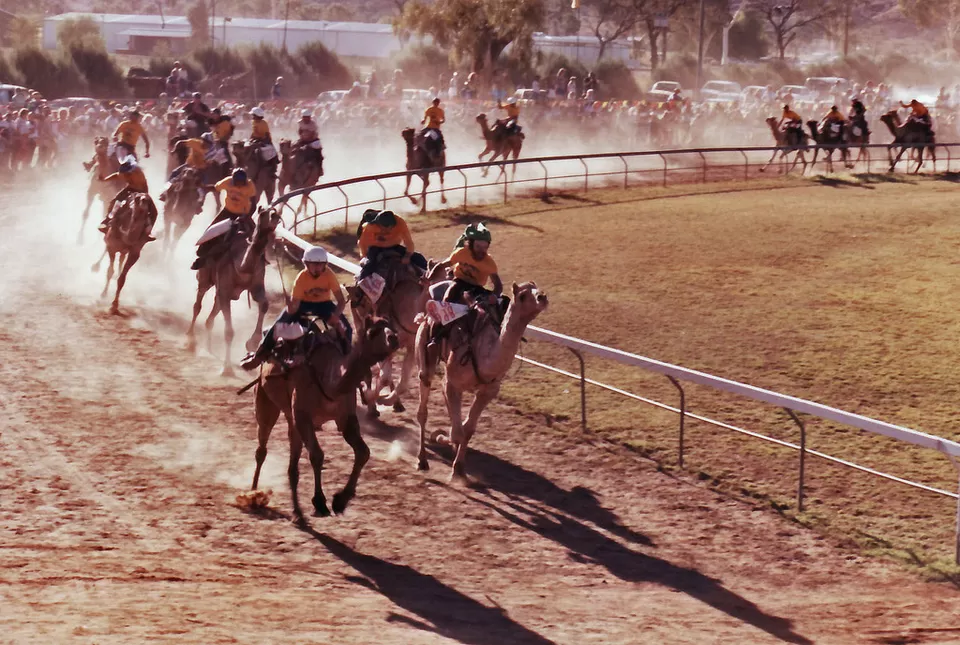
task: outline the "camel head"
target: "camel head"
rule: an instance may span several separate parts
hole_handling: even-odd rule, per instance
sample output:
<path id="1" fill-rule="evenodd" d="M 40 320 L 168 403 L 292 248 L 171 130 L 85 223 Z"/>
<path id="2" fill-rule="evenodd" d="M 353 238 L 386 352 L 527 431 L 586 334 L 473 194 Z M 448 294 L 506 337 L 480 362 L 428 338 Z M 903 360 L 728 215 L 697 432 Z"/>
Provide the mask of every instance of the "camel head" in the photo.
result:
<path id="1" fill-rule="evenodd" d="M 279 149 L 281 154 L 286 156 L 290 154 L 292 148 L 292 144 L 291 140 L 286 138 L 282 138 L 279 143 Z"/>
<path id="2" fill-rule="evenodd" d="M 482 125 L 483 125 L 487 124 L 488 120 L 488 116 L 484 113 L 482 113 L 476 116 L 476 122 Z"/>
<path id="3" fill-rule="evenodd" d="M 277 209 L 270 207 L 260 207 L 258 214 L 254 239 L 258 239 L 266 235 L 273 234 L 278 225 L 282 224 L 282 219 Z"/>
<path id="4" fill-rule="evenodd" d="M 198 169 L 192 167 L 188 167 L 180 174 L 181 190 L 197 190 L 202 184 L 203 179 L 202 174 Z"/>
<path id="5" fill-rule="evenodd" d="M 900 121 L 899 116 L 897 110 L 890 110 L 890 111 L 880 116 L 879 118 L 881 121 L 889 126 L 895 127 L 900 125 Z"/>
<path id="6" fill-rule="evenodd" d="M 415 131 L 413 128 L 406 128 L 401 131 L 401 135 L 408 145 L 412 146 L 414 141 Z"/>
<path id="7" fill-rule="evenodd" d="M 371 365 L 383 361 L 399 348 L 399 340 L 395 331 L 387 319 L 376 317 L 368 316 L 364 319 L 363 328 L 359 330 L 358 349 Z"/>
<path id="8" fill-rule="evenodd" d="M 99 136 L 94 138 L 94 148 L 95 154 L 99 155 L 106 154 L 109 145 L 109 141 L 107 137 Z"/>
<path id="9" fill-rule="evenodd" d="M 512 283 L 512 300 L 510 305 L 511 317 L 518 317 L 524 324 L 528 324 L 547 308 L 549 303 L 546 293 L 539 291 L 535 282 L 527 282 L 520 284 Z"/>
<path id="10" fill-rule="evenodd" d="M 231 143 L 231 151 L 238 162 L 238 165 L 244 165 L 246 159 L 245 141 L 235 141 Z"/>

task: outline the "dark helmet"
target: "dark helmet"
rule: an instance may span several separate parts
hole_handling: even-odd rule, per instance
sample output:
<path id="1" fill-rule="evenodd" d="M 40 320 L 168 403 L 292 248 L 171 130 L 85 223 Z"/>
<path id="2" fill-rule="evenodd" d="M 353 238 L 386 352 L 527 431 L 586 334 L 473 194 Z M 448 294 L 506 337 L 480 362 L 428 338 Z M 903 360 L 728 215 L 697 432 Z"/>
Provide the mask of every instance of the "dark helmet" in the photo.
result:
<path id="1" fill-rule="evenodd" d="M 247 173 L 243 168 L 235 168 L 232 173 L 232 179 L 233 183 L 238 185 L 246 183 L 248 178 Z"/>
<path id="2" fill-rule="evenodd" d="M 389 228 L 397 225 L 397 218 L 393 212 L 389 210 L 385 210 L 380 212 L 379 212 L 374 220 L 374 223 L 380 226 Z"/>
<path id="3" fill-rule="evenodd" d="M 198 99 L 202 98 L 202 96 L 200 92 L 193 92 L 192 94 L 192 98 L 194 99 Z"/>
<path id="4" fill-rule="evenodd" d="M 831 108 L 832 111 L 838 111 L 838 106 L 834 105 Z"/>
<path id="5" fill-rule="evenodd" d="M 789 104 L 784 104 L 783 106 L 783 110 L 789 110 L 790 108 Z"/>
<path id="6" fill-rule="evenodd" d="M 457 243 L 456 247 L 464 247 L 468 242 L 475 241 L 481 241 L 489 243 L 493 240 L 490 230 L 482 223 L 467 225 Z"/>

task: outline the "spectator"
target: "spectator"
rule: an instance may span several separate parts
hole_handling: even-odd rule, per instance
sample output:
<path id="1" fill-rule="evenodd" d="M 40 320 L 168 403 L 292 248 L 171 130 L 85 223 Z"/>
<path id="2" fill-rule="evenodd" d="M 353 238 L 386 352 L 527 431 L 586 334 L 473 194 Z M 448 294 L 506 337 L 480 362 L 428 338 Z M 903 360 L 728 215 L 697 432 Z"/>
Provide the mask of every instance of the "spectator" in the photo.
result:
<path id="1" fill-rule="evenodd" d="M 185 94 L 189 89 L 189 75 L 187 70 L 178 62 L 174 63 L 178 70 L 178 84 L 180 93 Z"/>
<path id="2" fill-rule="evenodd" d="M 282 96 L 282 92 L 284 79 L 281 75 L 280 77 L 277 77 L 271 91 L 271 96 L 273 100 L 280 100 Z"/>
<path id="3" fill-rule="evenodd" d="M 576 100 L 578 97 L 577 83 L 577 79 L 575 76 L 571 76 L 566 86 L 566 96 L 567 100 Z"/>
<path id="4" fill-rule="evenodd" d="M 457 98 L 458 94 L 459 82 L 459 77 L 458 72 L 453 72 L 449 83 L 448 92 L 448 99 L 453 99 Z"/>

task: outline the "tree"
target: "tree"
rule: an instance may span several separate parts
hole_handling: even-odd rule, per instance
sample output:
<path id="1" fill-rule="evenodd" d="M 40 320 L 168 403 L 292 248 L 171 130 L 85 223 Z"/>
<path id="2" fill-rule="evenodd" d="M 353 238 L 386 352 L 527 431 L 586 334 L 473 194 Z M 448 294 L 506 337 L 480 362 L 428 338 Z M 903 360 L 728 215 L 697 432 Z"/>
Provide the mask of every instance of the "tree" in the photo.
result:
<path id="1" fill-rule="evenodd" d="M 829 17 L 834 11 L 833 4 L 825 0 L 756 0 L 755 9 L 762 14 L 771 28 L 780 60 L 784 60 L 786 48 L 791 45 L 802 31 L 820 23 Z"/>
<path id="2" fill-rule="evenodd" d="M 496 61 L 508 46 L 512 46 L 514 55 L 528 55 L 532 48 L 532 34 L 541 28 L 544 20 L 544 0 L 441 0 L 428 4 L 423 0 L 411 0 L 405 7 L 402 15 L 395 25 L 401 37 L 414 33 L 431 37 L 439 47 L 451 50 L 457 61 L 469 64 L 472 70 L 490 78 Z"/>
<path id="3" fill-rule="evenodd" d="M 191 28 L 191 39 L 195 48 L 201 47 L 207 44 L 210 39 L 210 12 L 205 0 L 198 0 L 195 4 L 191 6 L 187 13 L 187 18 Z"/>
<path id="4" fill-rule="evenodd" d="M 13 18 L 9 25 L 5 41 L 6 45 L 12 48 L 32 47 L 37 45 L 39 40 L 39 24 L 37 21 L 20 17 Z"/>
<path id="5" fill-rule="evenodd" d="M 544 12 L 545 16 L 544 27 L 547 33 L 563 36 L 575 35 L 580 31 L 581 25 L 580 18 L 577 11 L 571 8 L 571 4 L 570 0 L 544 0 Z"/>
<path id="6" fill-rule="evenodd" d="M 696 0 L 648 0 L 639 8 L 642 15 L 642 24 L 646 27 L 650 51 L 651 70 L 656 71 L 659 65 L 663 60 L 659 50 L 660 36 L 665 34 L 662 29 L 657 27 L 657 20 L 663 18 L 668 20 L 672 18 L 685 7 L 691 4 L 696 4 Z"/>
<path id="7" fill-rule="evenodd" d="M 922 28 L 934 29 L 943 33 L 947 46 L 960 53 L 960 0 L 899 0 L 899 7 L 902 13 Z"/>
<path id="8" fill-rule="evenodd" d="M 648 0 L 596 0 L 590 4 L 585 22 L 590 26 L 599 43 L 598 61 L 602 59 L 608 45 L 624 36 L 633 32 L 643 19 L 642 9 Z"/>
<path id="9" fill-rule="evenodd" d="M 67 51 L 76 46 L 91 50 L 105 50 L 106 46 L 99 25 L 93 18 L 85 16 L 77 19 L 68 19 L 61 22 L 57 29 L 57 40 L 60 48 Z"/>

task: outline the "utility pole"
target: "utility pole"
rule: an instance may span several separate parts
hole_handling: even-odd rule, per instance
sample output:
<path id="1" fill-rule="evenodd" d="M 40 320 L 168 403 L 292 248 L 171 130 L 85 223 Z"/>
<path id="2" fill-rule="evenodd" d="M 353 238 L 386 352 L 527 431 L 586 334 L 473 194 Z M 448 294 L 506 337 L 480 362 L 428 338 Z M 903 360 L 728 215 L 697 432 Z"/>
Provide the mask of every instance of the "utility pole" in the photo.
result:
<path id="1" fill-rule="evenodd" d="M 704 42 L 705 20 L 705 5 L 704 0 L 699 0 L 699 26 L 698 49 L 698 56 L 695 94 L 698 100 L 700 99 L 700 88 L 702 87 L 703 75 Z"/>
<path id="2" fill-rule="evenodd" d="M 844 17 L 843 50 L 843 56 L 845 60 L 849 56 L 849 33 L 851 13 L 850 2 L 844 2 Z"/>
<path id="3" fill-rule="evenodd" d="M 284 20 L 283 37 L 281 50 L 285 53 L 287 52 L 287 47 L 286 43 L 288 22 L 290 5 L 290 0 L 286 0 L 285 7 Z"/>
<path id="4" fill-rule="evenodd" d="M 216 0 L 211 0 L 210 8 L 211 6 L 210 15 L 210 36 L 211 46 L 215 47 L 215 16 Z"/>

